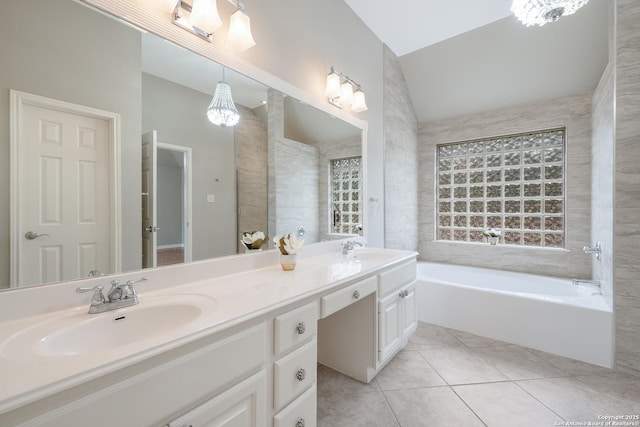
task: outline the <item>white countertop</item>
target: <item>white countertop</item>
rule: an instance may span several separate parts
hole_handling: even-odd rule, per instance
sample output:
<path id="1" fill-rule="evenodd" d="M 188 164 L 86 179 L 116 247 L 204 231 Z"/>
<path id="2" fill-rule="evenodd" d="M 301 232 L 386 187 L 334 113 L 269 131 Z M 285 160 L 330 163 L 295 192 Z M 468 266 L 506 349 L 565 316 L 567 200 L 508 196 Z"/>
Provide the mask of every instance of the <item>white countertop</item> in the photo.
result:
<path id="1" fill-rule="evenodd" d="M 0 322 L 0 414 L 8 411 L 175 348 L 312 296 L 335 290 L 385 267 L 415 258 L 417 252 L 409 251 L 375 249 L 389 256 L 366 259 L 346 259 L 335 253 L 306 256 L 299 255 L 296 270 L 284 272 L 276 262 L 269 266 L 205 279 L 196 280 L 147 292 L 138 290 L 140 305 L 91 315 L 87 314 L 88 304 L 53 312 Z M 213 308 L 186 326 L 150 336 L 145 339 L 111 349 L 105 349 L 87 354 L 70 354 L 59 357 L 19 357 L 6 351 L 5 344 L 22 331 L 34 324 L 45 323 L 59 316 L 71 316 L 83 320 L 88 316 L 106 316 L 110 318 L 127 311 L 162 298 L 174 296 L 178 298 L 183 295 L 197 295 L 216 299 Z M 225 259 L 209 260 L 211 272 Z M 276 259 L 272 252 L 259 255 L 271 260 Z M 166 276 L 170 276 L 171 267 L 163 269 Z M 175 267 L 187 272 L 188 266 Z M 227 258 L 241 259 L 242 255 Z"/>

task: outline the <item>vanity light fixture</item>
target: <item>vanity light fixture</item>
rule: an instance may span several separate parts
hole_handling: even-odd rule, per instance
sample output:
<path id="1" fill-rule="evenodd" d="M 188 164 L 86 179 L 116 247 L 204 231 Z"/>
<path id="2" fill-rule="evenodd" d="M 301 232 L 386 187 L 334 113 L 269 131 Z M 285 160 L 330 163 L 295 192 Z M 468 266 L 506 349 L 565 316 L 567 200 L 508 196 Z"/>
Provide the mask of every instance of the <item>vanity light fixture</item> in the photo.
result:
<path id="1" fill-rule="evenodd" d="M 218 14 L 216 0 L 192 0 L 191 4 L 185 0 L 178 0 L 173 10 L 172 17 L 173 23 L 209 42 L 213 42 L 213 33 L 222 26 L 222 21 Z M 256 44 L 251 33 L 250 23 L 250 19 L 245 11 L 244 4 L 238 0 L 227 0 L 236 6 L 236 11 L 231 15 L 230 20 L 229 30 L 226 41 L 234 48 L 240 51 L 248 49 Z"/>
<path id="2" fill-rule="evenodd" d="M 366 111 L 369 108 L 366 106 L 365 95 L 360 86 L 360 85 L 342 73 L 338 71 L 332 66 L 327 78 L 325 93 L 329 103 L 339 108 L 343 108 L 343 105 L 351 103 L 351 111 L 356 112 Z"/>
<path id="3" fill-rule="evenodd" d="M 225 82 L 224 73 L 224 67 L 222 81 L 219 81 L 216 87 L 212 100 L 207 109 L 207 115 L 210 122 L 218 126 L 225 127 L 231 127 L 236 125 L 239 121 L 240 115 L 232 99 L 231 88 L 229 84 Z"/>
<path id="4" fill-rule="evenodd" d="M 589 0 L 513 0 L 511 10 L 518 19 L 526 26 L 536 25 L 541 26 L 549 22 L 557 21 L 561 16 L 565 16 L 573 14 L 579 9 L 588 3 Z"/>

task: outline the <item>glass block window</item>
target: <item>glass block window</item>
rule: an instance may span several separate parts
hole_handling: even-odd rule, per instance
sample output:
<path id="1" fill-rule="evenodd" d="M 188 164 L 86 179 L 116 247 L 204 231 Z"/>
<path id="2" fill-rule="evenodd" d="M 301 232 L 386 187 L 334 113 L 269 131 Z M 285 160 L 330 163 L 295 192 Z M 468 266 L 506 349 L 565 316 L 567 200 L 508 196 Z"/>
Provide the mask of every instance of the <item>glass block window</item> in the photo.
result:
<path id="1" fill-rule="evenodd" d="M 331 231 L 335 233 L 362 234 L 362 184 L 361 177 L 362 173 L 361 156 L 347 158 L 331 160 L 330 171 L 330 180 L 332 212 Z"/>
<path id="2" fill-rule="evenodd" d="M 491 227 L 502 231 L 501 244 L 546 247 L 565 247 L 564 221 L 565 129 L 554 129 L 537 132 L 438 145 L 436 159 L 436 240 L 471 242 L 484 242 L 483 231 Z"/>

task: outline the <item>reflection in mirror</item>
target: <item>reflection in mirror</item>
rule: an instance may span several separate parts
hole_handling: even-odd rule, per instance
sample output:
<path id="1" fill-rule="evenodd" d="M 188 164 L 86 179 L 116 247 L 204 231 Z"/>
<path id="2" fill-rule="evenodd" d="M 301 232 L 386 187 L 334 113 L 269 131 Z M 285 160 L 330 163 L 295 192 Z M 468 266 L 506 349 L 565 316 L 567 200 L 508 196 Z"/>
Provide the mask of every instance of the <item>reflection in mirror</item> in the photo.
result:
<path id="1" fill-rule="evenodd" d="M 44 228 L 42 210 L 36 223 L 18 227 L 15 206 L 0 211 L 0 222 L 7 225 L 0 231 L 0 288 L 86 277 L 94 269 L 104 274 L 140 269 L 145 266 L 204 259 L 237 253 L 241 231 L 265 230 L 270 234 L 293 231 L 301 224 L 309 231 L 306 243 L 331 238 L 332 226 L 341 225 L 333 211 L 346 212 L 343 206 L 332 206 L 329 197 L 329 159 L 361 156 L 361 130 L 348 124 L 340 133 L 331 129 L 345 127 L 342 121 L 227 69 L 226 76 L 242 119 L 235 128 L 220 128 L 208 123 L 205 112 L 222 71 L 221 66 L 152 35 L 143 33 L 71 0 L 27 0 L 9 3 L 0 21 L 0 38 L 12 41 L 0 50 L 0 129 L 4 129 L 0 148 L 6 174 L 0 185 L 0 198 L 8 202 L 16 194 L 9 182 L 10 149 L 9 136 L 10 121 L 9 90 L 14 90 L 105 113 L 110 121 L 108 125 L 117 149 L 97 157 L 110 159 L 113 176 L 98 179 L 99 173 L 92 175 L 96 161 L 80 158 L 87 178 L 81 180 L 86 194 L 107 195 L 106 207 L 97 207 L 85 197 L 84 223 L 90 223 L 99 216 L 107 217 L 113 236 L 101 237 L 103 248 L 98 249 L 78 227 L 73 234 L 84 249 L 82 262 L 69 266 L 63 263 L 58 244 L 45 235 L 29 241 L 24 235 L 28 230 L 67 239 L 71 233 L 59 233 L 59 227 Z M 37 176 L 43 169 L 27 173 L 32 183 L 57 183 L 58 199 L 49 199 L 42 206 L 63 211 L 71 191 L 59 181 L 48 179 L 67 167 L 49 168 L 46 181 Z M 44 146 L 57 138 L 58 121 L 46 119 L 40 126 Z M 19 261 L 39 276 L 23 284 L 10 279 Z M 41 244 L 35 255 L 21 257 L 10 240 Z M 84 124 L 75 133 L 89 146 L 97 140 Z M 148 137 L 156 160 L 143 159 L 142 140 Z M 311 172 L 312 178 L 302 186 L 296 176 L 283 173 Z M 108 253 L 108 261 L 98 263 L 91 258 L 100 251 Z M 156 165 L 153 173 L 145 177 L 144 161 Z M 278 146 L 290 143 L 286 151 L 276 149 L 274 137 L 279 136 Z M 143 238 L 155 232 L 155 248 Z M 266 98 L 280 100 L 276 107 L 264 104 Z M 34 37 L 33 27 L 47 37 Z M 143 225 L 142 211 L 152 222 Z M 47 158 L 62 158 L 57 154 L 49 153 Z"/>

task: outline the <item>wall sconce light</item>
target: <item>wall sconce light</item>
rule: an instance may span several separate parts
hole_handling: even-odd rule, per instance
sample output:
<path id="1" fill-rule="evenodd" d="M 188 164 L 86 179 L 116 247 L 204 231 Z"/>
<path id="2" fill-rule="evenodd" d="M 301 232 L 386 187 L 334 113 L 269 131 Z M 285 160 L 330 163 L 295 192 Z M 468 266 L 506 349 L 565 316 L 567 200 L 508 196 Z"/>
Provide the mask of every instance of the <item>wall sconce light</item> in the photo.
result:
<path id="1" fill-rule="evenodd" d="M 332 66 L 330 72 L 327 77 L 326 88 L 325 92 L 329 103 L 339 108 L 343 108 L 344 105 L 351 103 L 351 111 L 356 112 L 366 111 L 368 108 L 365 101 L 365 95 L 359 84 L 354 81 L 344 74 L 339 72 Z"/>
<path id="2" fill-rule="evenodd" d="M 209 42 L 213 42 L 213 33 L 223 25 L 218 13 L 216 0 L 192 0 L 191 5 L 185 0 L 178 0 L 173 10 L 172 17 L 173 23 Z M 233 48 L 243 51 L 255 45 L 250 26 L 250 17 L 245 13 L 244 4 L 238 0 L 227 0 L 236 6 L 236 11 L 231 15 L 228 35 L 226 40 Z"/>

